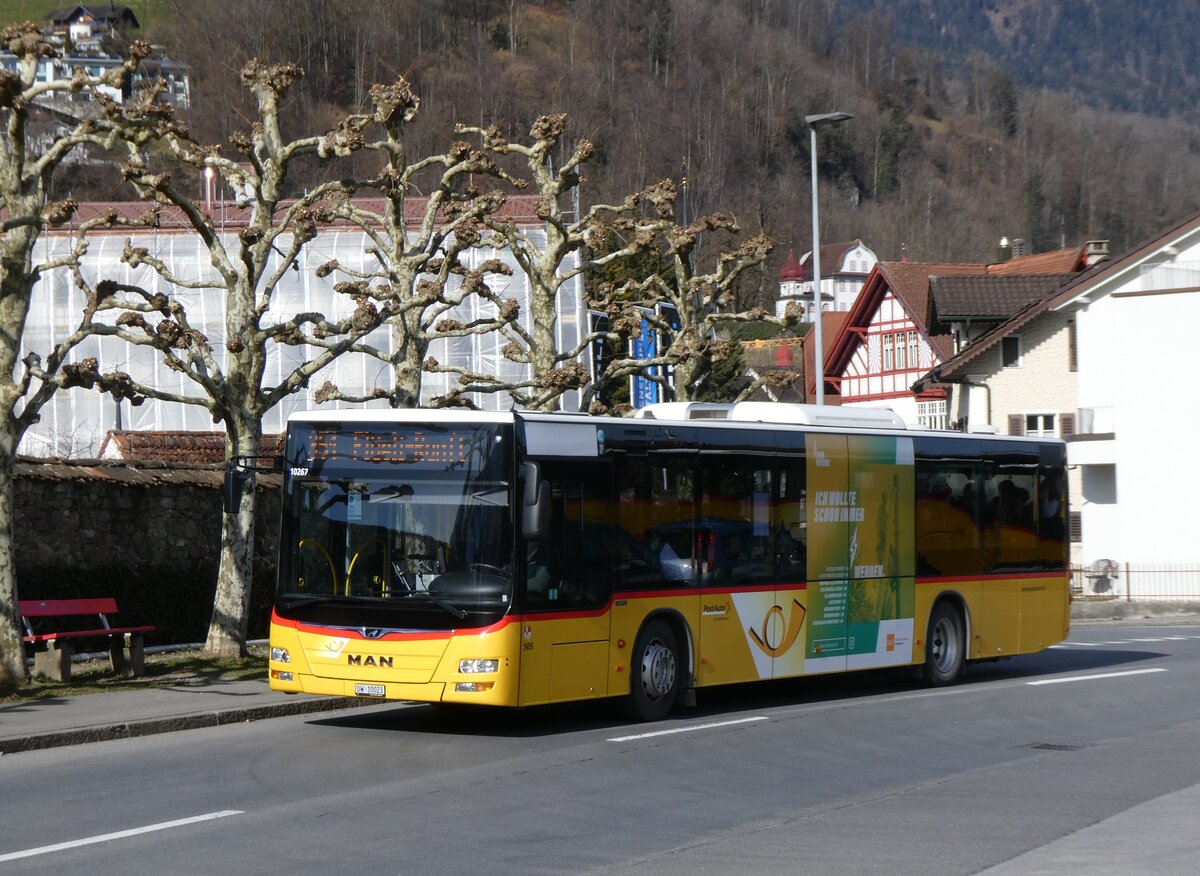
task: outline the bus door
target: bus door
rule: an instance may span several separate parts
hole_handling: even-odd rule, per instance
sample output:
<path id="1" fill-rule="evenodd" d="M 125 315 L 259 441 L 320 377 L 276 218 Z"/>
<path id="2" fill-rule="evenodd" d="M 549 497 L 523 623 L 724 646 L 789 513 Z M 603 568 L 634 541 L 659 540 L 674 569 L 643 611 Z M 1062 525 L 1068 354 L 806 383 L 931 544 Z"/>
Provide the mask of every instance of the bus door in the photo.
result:
<path id="1" fill-rule="evenodd" d="M 696 525 L 697 578 L 702 588 L 697 682 L 701 685 L 722 684 L 773 677 L 775 655 L 790 646 L 780 628 L 782 622 L 776 595 L 777 576 L 772 511 L 776 477 L 774 445 L 770 433 L 715 432 L 703 435 L 700 468 L 701 495 Z M 765 438 L 769 446 L 757 445 Z"/>
<path id="2" fill-rule="evenodd" d="M 620 554 L 611 501 L 611 462 L 601 459 L 573 459 L 569 460 L 538 460 L 541 476 L 550 486 L 551 500 L 549 523 L 544 539 L 520 543 L 518 573 L 524 578 L 520 593 L 521 653 L 520 704 L 527 705 L 600 697 L 608 695 L 609 603 L 612 592 L 612 570 Z"/>

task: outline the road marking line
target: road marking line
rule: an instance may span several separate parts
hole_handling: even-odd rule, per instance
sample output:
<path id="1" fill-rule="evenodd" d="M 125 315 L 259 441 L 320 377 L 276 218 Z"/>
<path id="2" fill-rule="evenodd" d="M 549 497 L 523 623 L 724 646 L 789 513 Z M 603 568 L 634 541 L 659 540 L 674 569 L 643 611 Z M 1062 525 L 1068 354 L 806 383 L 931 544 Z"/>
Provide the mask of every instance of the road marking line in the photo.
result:
<path id="1" fill-rule="evenodd" d="M 1148 669 L 1136 670 L 1122 672 L 1110 673 L 1082 676 L 1067 677 L 1026 682 L 1029 685 L 1044 685 L 1070 682 L 1112 678 L 1151 673 L 1166 672 L 1167 668 L 1152 668 Z"/>
<path id="2" fill-rule="evenodd" d="M 45 854 L 56 851 L 80 847 L 188 825 L 196 823 L 236 815 L 243 814 L 243 810 L 225 810 L 186 818 L 85 838 L 0 855 L 0 863 Z"/>
<path id="3" fill-rule="evenodd" d="M 623 742 L 694 731 L 724 727 L 753 722 L 770 720 L 765 715 L 741 719 L 687 726 L 656 731 L 640 734 L 609 738 L 608 742 Z"/>

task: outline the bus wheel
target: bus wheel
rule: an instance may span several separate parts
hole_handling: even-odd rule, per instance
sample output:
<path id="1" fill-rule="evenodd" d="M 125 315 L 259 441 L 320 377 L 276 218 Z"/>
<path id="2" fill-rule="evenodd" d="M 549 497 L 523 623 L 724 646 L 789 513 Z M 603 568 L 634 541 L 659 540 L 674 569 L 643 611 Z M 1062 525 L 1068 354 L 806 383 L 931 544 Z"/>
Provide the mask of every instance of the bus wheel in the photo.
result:
<path id="1" fill-rule="evenodd" d="M 962 673 L 965 660 L 964 627 L 962 617 L 958 609 L 948 602 L 940 602 L 934 608 L 930 617 L 925 649 L 924 680 L 932 686 L 942 686 L 954 683 Z"/>
<path id="2" fill-rule="evenodd" d="M 636 640 L 631 669 L 631 689 L 625 708 L 630 717 L 640 721 L 659 721 L 668 714 L 676 701 L 680 684 L 680 670 L 676 637 L 670 625 L 661 620 L 653 620 L 644 627 Z"/>

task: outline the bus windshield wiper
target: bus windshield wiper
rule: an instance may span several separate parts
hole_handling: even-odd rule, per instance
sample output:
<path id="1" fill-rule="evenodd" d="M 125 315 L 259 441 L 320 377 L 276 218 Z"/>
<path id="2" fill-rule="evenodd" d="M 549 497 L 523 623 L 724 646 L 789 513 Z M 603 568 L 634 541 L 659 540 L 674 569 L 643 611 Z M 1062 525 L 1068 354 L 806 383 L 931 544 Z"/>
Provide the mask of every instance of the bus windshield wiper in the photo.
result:
<path id="1" fill-rule="evenodd" d="M 467 612 L 427 590 L 423 592 L 430 600 L 434 604 L 448 613 L 460 620 L 466 618 Z"/>

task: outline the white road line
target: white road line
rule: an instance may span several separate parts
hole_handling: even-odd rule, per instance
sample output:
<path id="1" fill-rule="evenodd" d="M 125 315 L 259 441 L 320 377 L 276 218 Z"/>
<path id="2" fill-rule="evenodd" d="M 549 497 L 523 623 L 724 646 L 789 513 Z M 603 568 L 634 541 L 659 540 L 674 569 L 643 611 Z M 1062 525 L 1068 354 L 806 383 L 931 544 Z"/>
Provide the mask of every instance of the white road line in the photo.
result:
<path id="1" fill-rule="evenodd" d="M 656 731 L 640 734 L 609 738 L 608 742 L 623 742 L 694 731 L 724 727 L 760 721 L 770 720 L 766 715 L 728 721 L 686 726 Z"/>
<path id="2" fill-rule="evenodd" d="M 1026 682 L 1026 684 L 1034 686 L 1080 681 L 1112 678 L 1168 671 L 1164 668 L 1151 668 L 1149 669 L 1135 670 L 1123 672 L 1098 674 L 1094 675 L 1067 677 Z"/>
<path id="3" fill-rule="evenodd" d="M 243 810 L 225 810 L 186 818 L 80 839 L 0 855 L 0 862 L 4 862 L 46 854 L 52 852 L 85 846 L 188 825 L 200 822 L 242 814 Z"/>

